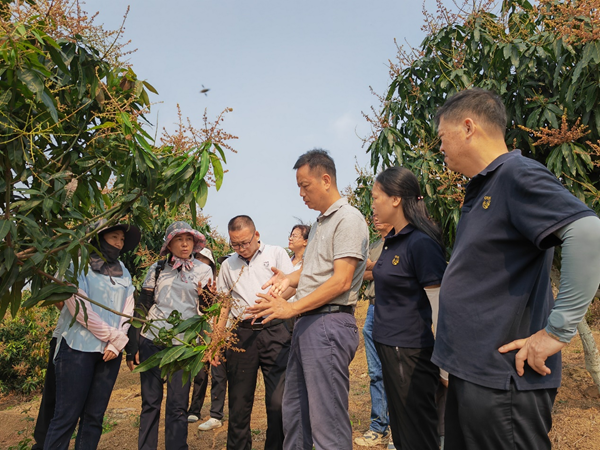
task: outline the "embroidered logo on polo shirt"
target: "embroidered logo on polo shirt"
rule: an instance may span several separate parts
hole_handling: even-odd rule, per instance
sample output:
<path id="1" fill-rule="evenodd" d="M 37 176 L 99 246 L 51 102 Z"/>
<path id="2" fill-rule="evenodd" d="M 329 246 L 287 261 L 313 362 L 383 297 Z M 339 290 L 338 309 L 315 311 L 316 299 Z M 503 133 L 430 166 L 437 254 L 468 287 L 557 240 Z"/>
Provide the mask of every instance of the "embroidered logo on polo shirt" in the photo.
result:
<path id="1" fill-rule="evenodd" d="M 269 261 L 265 261 L 263 264 L 265 268 L 270 269 L 270 265 Z"/>
<path id="2" fill-rule="evenodd" d="M 395 255 L 392 261 L 393 266 L 394 265 L 397 265 L 399 262 L 399 256 L 397 255 Z"/>
<path id="3" fill-rule="evenodd" d="M 488 209 L 491 203 L 491 196 L 484 196 L 484 199 L 482 205 L 484 209 Z"/>

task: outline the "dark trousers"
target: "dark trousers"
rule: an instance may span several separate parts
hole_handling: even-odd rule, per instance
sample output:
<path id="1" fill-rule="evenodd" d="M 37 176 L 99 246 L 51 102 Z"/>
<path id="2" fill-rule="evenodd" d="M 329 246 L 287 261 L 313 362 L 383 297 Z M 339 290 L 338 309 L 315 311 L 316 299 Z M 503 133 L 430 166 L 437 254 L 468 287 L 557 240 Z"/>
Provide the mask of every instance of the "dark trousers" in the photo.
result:
<path id="1" fill-rule="evenodd" d="M 262 371 L 265 387 L 265 400 L 267 416 L 267 428 L 265 450 L 281 450 L 283 443 L 282 402 L 286 369 L 289 352 L 291 336 L 287 326 L 283 323 L 260 330 L 255 330 L 238 327 L 236 333 L 238 340 L 237 347 L 245 351 L 241 352 L 230 349 L 226 351 L 226 362 L 227 379 L 229 386 L 229 420 L 227 442 L 227 450 L 250 450 L 252 445 L 250 422 L 259 366 Z"/>
<path id="2" fill-rule="evenodd" d="M 318 314 L 300 317 L 295 323 L 286 378 L 283 411 L 285 437 L 284 450 L 310 450 L 314 448 L 318 450 L 349 450 L 353 448 L 352 439 L 352 429 L 348 412 L 349 400 L 349 366 L 356 352 L 359 341 L 358 329 L 353 315 L 345 313 L 333 313 L 329 314 Z"/>
<path id="3" fill-rule="evenodd" d="M 33 436 L 35 443 L 31 450 L 42 450 L 50 423 L 54 415 L 56 399 L 56 381 L 55 368 L 53 360 L 56 347 L 57 338 L 52 337 L 49 346 L 49 355 L 42 396 Z"/>
<path id="4" fill-rule="evenodd" d="M 188 411 L 188 415 L 192 414 L 200 417 L 202 407 L 203 407 L 206 392 L 208 384 L 208 370 L 209 368 L 205 366 L 196 376 L 194 379 L 192 397 Z"/>
<path id="5" fill-rule="evenodd" d="M 222 420 L 224 416 L 223 412 L 227 387 L 227 382 L 226 361 L 222 361 L 219 366 L 211 366 L 211 375 L 212 379 L 211 388 L 211 400 L 210 417 L 215 419 Z"/>
<path id="6" fill-rule="evenodd" d="M 545 389 L 525 391 L 518 391 L 513 382 L 507 391 L 484 387 L 450 375 L 445 416 L 446 423 L 445 450 L 477 450 L 481 449 L 492 450 L 539 450 L 552 449 L 548 436 L 552 423 L 551 413 L 557 389 Z"/>
<path id="7" fill-rule="evenodd" d="M 44 450 L 67 450 L 74 430 L 79 419 L 79 427 L 75 444 L 76 449 L 87 450 L 96 449 L 102 433 L 103 418 L 119 371 L 122 354 L 110 361 L 104 362 L 102 353 L 96 352 L 84 352 L 71 349 L 63 338 L 55 360 L 56 380 L 56 403 L 54 415 L 50 423 L 44 446 Z"/>
<path id="8" fill-rule="evenodd" d="M 387 393 L 391 432 L 394 444 L 398 449 L 407 450 L 438 450 L 438 416 L 436 404 L 436 393 L 439 381 L 439 369 L 430 361 L 433 347 L 423 348 L 406 348 L 389 346 L 376 342 L 377 351 L 382 364 L 384 386 Z"/>
<path id="9" fill-rule="evenodd" d="M 167 381 L 167 393 L 165 417 L 165 450 L 188 450 L 187 439 L 188 429 L 187 414 L 190 385 L 189 381 L 182 386 L 182 370 L 174 373 L 170 381 Z M 138 444 L 138 450 L 155 450 L 158 446 L 158 433 L 161 405 L 163 397 L 163 380 L 160 375 L 161 370 L 157 367 L 140 374 L 142 403 L 142 410 L 140 416 L 140 422 Z M 162 349 L 146 338 L 140 337 L 139 351 L 141 363 Z"/>

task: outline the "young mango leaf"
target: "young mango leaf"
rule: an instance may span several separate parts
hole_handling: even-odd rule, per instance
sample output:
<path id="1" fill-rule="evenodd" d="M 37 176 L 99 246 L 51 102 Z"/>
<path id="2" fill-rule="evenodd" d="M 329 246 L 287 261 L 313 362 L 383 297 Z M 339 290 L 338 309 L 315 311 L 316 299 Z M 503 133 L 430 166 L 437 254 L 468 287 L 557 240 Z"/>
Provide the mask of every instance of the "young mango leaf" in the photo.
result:
<path id="1" fill-rule="evenodd" d="M 215 179 L 217 192 L 219 190 L 221 186 L 223 181 L 224 171 L 221 163 L 217 156 L 211 154 L 211 160 L 213 168 Z"/>
<path id="2" fill-rule="evenodd" d="M 66 286 L 53 283 L 45 286 L 41 289 L 36 294 L 31 296 L 28 300 L 23 303 L 23 307 L 29 308 L 35 305 L 40 302 L 45 300 L 49 297 L 54 294 L 62 294 L 67 296 L 64 298 L 69 298 L 78 291 L 77 287 L 68 285 Z"/>
<path id="3" fill-rule="evenodd" d="M 186 346 L 178 345 L 180 346 L 175 346 L 168 351 L 164 356 L 160 362 L 159 367 L 162 368 L 166 365 L 171 363 L 177 360 L 186 350 Z"/>

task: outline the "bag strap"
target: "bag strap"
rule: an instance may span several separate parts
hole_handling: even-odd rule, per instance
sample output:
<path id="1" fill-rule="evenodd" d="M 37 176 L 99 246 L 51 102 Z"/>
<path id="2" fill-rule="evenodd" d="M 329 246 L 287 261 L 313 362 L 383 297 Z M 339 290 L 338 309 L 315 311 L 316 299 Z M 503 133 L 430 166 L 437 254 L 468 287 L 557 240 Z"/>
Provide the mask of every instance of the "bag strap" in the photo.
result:
<path id="1" fill-rule="evenodd" d="M 155 283 L 154 290 L 156 293 L 157 282 L 160 274 L 165 267 L 167 260 L 168 259 L 162 259 L 164 260 L 160 260 L 157 262 L 157 266 L 155 270 Z"/>

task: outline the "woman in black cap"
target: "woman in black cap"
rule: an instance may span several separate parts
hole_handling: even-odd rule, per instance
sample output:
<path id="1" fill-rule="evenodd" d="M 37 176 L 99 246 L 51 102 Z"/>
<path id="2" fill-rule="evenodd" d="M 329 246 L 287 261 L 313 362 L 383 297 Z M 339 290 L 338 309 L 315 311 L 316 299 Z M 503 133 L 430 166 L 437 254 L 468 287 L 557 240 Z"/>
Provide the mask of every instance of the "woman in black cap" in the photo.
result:
<path id="1" fill-rule="evenodd" d="M 57 349 L 54 359 L 56 375 L 56 404 L 54 414 L 45 440 L 44 449 L 68 449 L 71 437 L 78 422 L 79 426 L 75 443 L 75 449 L 96 449 L 102 432 L 103 418 L 119 371 L 122 350 L 127 342 L 128 319 L 84 300 L 76 295 L 67 300 L 61 312 L 61 328 L 57 342 Z M 94 243 L 98 251 L 91 253 L 87 274 L 83 271 L 77 276 L 79 293 L 123 314 L 132 315 L 134 307 L 134 289 L 129 272 L 118 259 L 120 255 L 135 248 L 140 240 L 140 230 L 132 225 L 119 224 L 100 230 Z M 96 229 L 101 228 L 104 223 L 100 222 L 95 225 Z"/>

